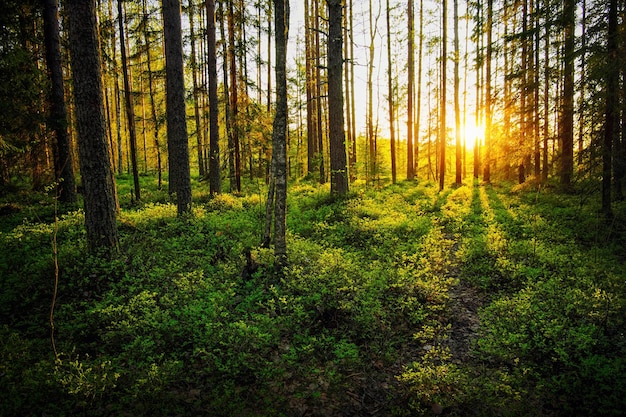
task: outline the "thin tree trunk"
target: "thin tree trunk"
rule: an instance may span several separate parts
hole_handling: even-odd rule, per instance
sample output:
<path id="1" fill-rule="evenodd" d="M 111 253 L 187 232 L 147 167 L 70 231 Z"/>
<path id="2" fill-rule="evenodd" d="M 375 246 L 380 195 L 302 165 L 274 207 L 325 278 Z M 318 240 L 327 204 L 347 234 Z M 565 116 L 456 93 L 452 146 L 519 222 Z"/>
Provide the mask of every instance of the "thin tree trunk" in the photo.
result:
<path id="1" fill-rule="evenodd" d="M 454 16 L 454 97 L 455 119 L 455 143 L 456 147 L 455 164 L 455 183 L 459 186 L 462 182 L 462 157 L 460 111 L 459 86 L 460 82 L 459 75 L 459 60 L 460 62 L 458 15 L 458 0 L 453 0 Z"/>
<path id="2" fill-rule="evenodd" d="M 135 120 L 131 86 L 129 76 L 129 66 L 127 60 L 126 46 L 124 24 L 124 15 L 121 0 L 118 0 L 118 21 L 120 33 L 120 41 L 122 65 L 124 87 L 125 91 L 125 107 L 126 111 L 129 136 L 130 154 L 130 159 L 133 177 L 134 189 L 135 197 L 137 201 L 141 200 L 138 168 L 137 165 L 137 146 Z"/>
<path id="3" fill-rule="evenodd" d="M 413 0 L 408 0 L 407 5 L 408 37 L 408 46 L 407 69 L 408 73 L 407 92 L 407 179 L 412 180 L 415 176 L 414 168 L 413 123 L 414 112 L 413 108 L 414 88 L 414 14 L 414 4 Z"/>
<path id="4" fill-rule="evenodd" d="M 485 150 L 483 178 L 484 182 L 489 183 L 491 180 L 491 170 L 492 133 L 492 70 L 491 72 L 493 47 L 492 43 L 493 23 L 493 0 L 487 0 L 487 44 L 485 64 L 486 64 L 485 95 L 485 133 L 484 142 Z"/>
<path id="5" fill-rule="evenodd" d="M 236 59 L 235 38 L 234 9 L 234 0 L 228 0 L 229 7 L 227 20 L 228 26 L 228 44 L 230 79 L 230 96 L 231 118 L 231 126 L 230 133 L 232 137 L 232 143 L 233 147 L 231 155 L 234 157 L 234 167 L 235 169 L 234 184 L 231 184 L 231 191 L 241 192 L 241 170 L 240 149 L 238 104 L 238 83 Z"/>
<path id="6" fill-rule="evenodd" d="M 390 148 L 392 183 L 396 184 L 397 178 L 396 168 L 395 129 L 395 120 L 394 109 L 395 111 L 394 97 L 392 73 L 392 62 L 391 45 L 392 41 L 391 30 L 391 12 L 389 2 L 388 0 L 386 2 L 386 12 L 387 34 L 388 38 L 387 45 L 387 60 L 388 98 L 390 132 Z"/>
<path id="7" fill-rule="evenodd" d="M 414 146 L 415 150 L 413 163 L 415 167 L 414 174 L 417 178 L 419 171 L 420 140 L 421 120 L 421 107 L 422 85 L 423 52 L 423 43 L 424 35 L 423 31 L 424 19 L 424 9 L 423 0 L 420 0 L 419 28 L 418 43 L 418 62 L 417 81 L 416 112 L 414 135 Z"/>
<path id="8" fill-rule="evenodd" d="M 153 124 L 154 134 L 153 138 L 155 145 L 157 156 L 158 189 L 162 190 L 162 160 L 161 147 L 159 139 L 159 122 L 157 117 L 154 87 L 154 77 L 152 69 L 152 61 L 150 53 L 151 49 L 146 25 L 144 32 L 144 39 L 147 50 L 147 56 L 148 86 L 150 99 L 151 113 L 151 119 Z M 148 21 L 147 5 L 146 4 L 147 0 L 142 0 L 142 9 L 145 21 Z"/>
<path id="9" fill-rule="evenodd" d="M 446 93 L 447 55 L 447 0 L 442 0 L 442 40 L 441 63 L 441 73 L 440 78 L 441 82 L 440 103 L 440 140 L 439 163 L 440 167 L 439 174 L 439 189 L 443 190 L 445 182 L 446 160 L 447 129 L 446 122 Z"/>
<path id="10" fill-rule="evenodd" d="M 215 194 L 221 193 L 220 155 L 219 143 L 219 123 L 218 119 L 219 113 L 219 107 L 217 85 L 217 59 L 216 36 L 215 7 L 215 0 L 206 0 L 207 20 L 207 45 L 209 112 L 209 171 L 210 193 Z"/>
<path id="11" fill-rule="evenodd" d="M 68 121 L 64 90 L 63 72 L 60 47 L 60 39 L 58 13 L 58 0 L 44 0 L 44 30 L 46 59 L 51 85 L 49 100 L 51 104 L 48 126 L 55 132 L 55 142 L 53 147 L 55 179 L 57 183 L 59 201 L 66 203 L 73 204 L 77 202 L 77 196 L 71 149 L 71 141 L 67 129 Z"/>
<path id="12" fill-rule="evenodd" d="M 197 155 L 199 174 L 201 178 L 206 176 L 203 154 L 204 142 L 202 134 L 199 101 L 199 91 L 197 75 L 198 67 L 196 56 L 196 38 L 194 21 L 195 19 L 195 11 L 194 0 L 189 0 L 188 12 L 189 18 L 189 23 L 191 42 L 191 54 L 192 84 L 193 89 L 192 93 L 194 105 L 195 130 L 197 149 Z"/>
<path id="13" fill-rule="evenodd" d="M 574 92 L 575 30 L 575 16 L 576 0 L 564 0 L 563 6 L 564 32 L 564 64 L 563 93 L 561 103 L 560 128 L 561 148 L 561 167 L 560 171 L 561 183 L 566 189 L 571 186 L 573 171 L 573 148 L 574 126 L 573 122 L 574 110 Z"/>
<path id="14" fill-rule="evenodd" d="M 603 166 L 602 171 L 602 210 L 607 218 L 612 217 L 611 194 L 613 146 L 618 132 L 617 126 L 618 120 L 619 105 L 618 90 L 619 86 L 618 51 L 618 19 L 617 0 L 610 0 L 609 4 L 608 25 L 608 38 L 607 47 L 608 59 L 607 64 L 605 121 L 603 146 L 602 155 Z"/>

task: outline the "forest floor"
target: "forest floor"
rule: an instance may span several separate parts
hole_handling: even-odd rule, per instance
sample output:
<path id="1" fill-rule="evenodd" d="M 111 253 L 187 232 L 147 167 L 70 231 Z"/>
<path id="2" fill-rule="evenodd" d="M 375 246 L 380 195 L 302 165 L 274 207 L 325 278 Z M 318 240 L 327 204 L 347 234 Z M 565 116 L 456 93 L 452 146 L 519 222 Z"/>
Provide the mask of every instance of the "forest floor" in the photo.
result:
<path id="1" fill-rule="evenodd" d="M 7 394 L 0 404 L 0 416 L 26 415 L 311 416 L 519 416 L 622 415 L 626 410 L 626 270 L 622 260 L 626 244 L 626 204 L 616 204 L 615 217 L 609 224 L 597 213 L 597 204 L 581 191 L 563 195 L 554 189 L 524 185 L 468 183 L 440 191 L 430 182 L 407 182 L 375 188 L 355 187 L 347 199 L 331 199 L 327 188 L 304 182 L 290 185 L 288 201 L 288 267 L 278 272 L 272 250 L 259 247 L 264 217 L 264 190 L 252 183 L 246 193 L 209 198 L 205 183 L 194 183 L 194 216 L 181 220 L 165 192 L 156 189 L 154 177 L 142 177 L 144 201 L 132 202 L 130 177 L 119 178 L 118 189 L 122 210 L 119 217 L 120 251 L 113 259 L 87 255 L 82 211 L 56 205 L 49 195 L 18 191 L 0 198 L 0 382 Z M 50 316 L 55 276 L 59 278 L 55 309 Z M 51 347 L 51 318 L 57 356 Z"/>

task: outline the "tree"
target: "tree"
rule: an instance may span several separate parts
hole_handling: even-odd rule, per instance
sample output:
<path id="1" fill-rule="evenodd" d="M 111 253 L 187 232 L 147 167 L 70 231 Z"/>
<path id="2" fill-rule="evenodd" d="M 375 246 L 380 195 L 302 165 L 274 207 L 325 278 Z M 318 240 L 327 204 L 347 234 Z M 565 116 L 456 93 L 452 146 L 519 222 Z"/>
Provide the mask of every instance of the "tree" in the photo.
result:
<path id="1" fill-rule="evenodd" d="M 180 0 L 162 0 L 166 65 L 166 101 L 169 169 L 170 193 L 176 196 L 178 214 L 182 215 L 191 212 L 191 187 L 186 117 L 185 100 L 181 22 L 181 9 Z"/>
<path id="2" fill-rule="evenodd" d="M 394 110 L 395 110 L 392 73 L 392 61 L 391 46 L 392 42 L 391 35 L 391 13 L 389 4 L 389 0 L 386 1 L 386 17 L 388 41 L 387 44 L 387 59 L 388 99 L 389 112 L 390 134 L 390 143 L 392 183 L 396 184 L 396 161 L 395 138 L 395 119 Z"/>
<path id="3" fill-rule="evenodd" d="M 329 24 L 328 41 L 328 91 L 329 121 L 330 155 L 330 170 L 331 194 L 346 195 L 348 191 L 348 179 L 343 106 L 342 68 L 343 62 L 343 35 L 342 31 L 343 9 L 342 0 L 327 0 Z"/>
<path id="4" fill-rule="evenodd" d="M 118 244 L 118 236 L 116 220 L 117 203 L 114 178 L 110 163 L 108 143 L 106 137 L 100 52 L 95 4 L 95 0 L 68 0 L 66 4 L 69 23 L 69 35 L 73 81 L 74 104 L 79 153 L 80 169 L 84 194 L 85 223 L 89 250 L 94 253 L 102 249 L 115 249 Z"/>
<path id="5" fill-rule="evenodd" d="M 215 0 L 206 0 L 207 18 L 207 45 L 209 108 L 209 172 L 210 194 L 219 194 L 221 190 L 220 156 L 219 143 L 219 126 L 218 122 L 219 110 L 219 106 L 217 88 L 217 63 L 215 9 Z"/>
<path id="6" fill-rule="evenodd" d="M 231 177 L 231 191 L 241 192 L 241 159 L 240 155 L 239 114 L 238 85 L 236 58 L 235 31 L 234 0 L 228 0 L 228 15 L 227 19 L 228 27 L 228 51 L 230 75 L 230 106 L 231 116 L 230 121 L 231 125 L 230 132 L 229 153 L 234 165 L 234 177 Z"/>
<path id="7" fill-rule="evenodd" d="M 189 25 L 190 29 L 191 47 L 191 60 L 190 64 L 192 73 L 192 82 L 193 88 L 192 92 L 194 108 L 195 132 L 197 148 L 197 155 L 199 175 L 202 178 L 206 176 L 205 170 L 204 151 L 204 146 L 205 142 L 203 138 L 203 132 L 200 114 L 200 89 L 198 85 L 198 71 L 199 65 L 197 61 L 196 45 L 195 18 L 195 9 L 194 0 L 189 0 L 188 5 Z M 207 32 L 207 38 L 210 36 Z"/>
<path id="8" fill-rule="evenodd" d="M 124 28 L 124 14 L 122 8 L 122 0 L 117 0 L 118 15 L 118 19 L 120 34 L 120 41 L 122 65 L 123 78 L 125 94 L 125 107 L 129 134 L 130 150 L 130 157 L 134 183 L 134 190 L 136 199 L 140 201 L 140 189 L 137 162 L 136 128 L 135 121 L 134 108 L 132 100 L 132 89 L 129 77 L 129 68 L 126 49 L 126 38 Z"/>
<path id="9" fill-rule="evenodd" d="M 287 163 L 286 140 L 288 111 L 287 110 L 287 90 L 286 57 L 289 23 L 289 0 L 274 0 L 276 64 L 275 70 L 276 82 L 276 111 L 273 125 L 272 144 L 273 148 L 272 161 L 272 180 L 273 185 L 270 190 L 268 198 L 266 211 L 269 215 L 266 220 L 266 234 L 272 217 L 270 213 L 274 212 L 274 252 L 280 265 L 284 266 L 287 261 L 287 250 L 285 237 L 286 231 L 286 205 L 287 183 Z M 267 234 L 265 240 L 269 240 Z"/>
<path id="10" fill-rule="evenodd" d="M 561 101 L 560 127 L 561 153 L 560 177 L 562 185 L 566 188 L 570 188 L 573 172 L 573 151 L 574 129 L 574 72 L 575 50 L 575 16 L 576 0 L 563 0 L 564 49 L 564 58 L 563 89 Z"/>
<path id="11" fill-rule="evenodd" d="M 459 49 L 458 4 L 458 0 L 453 0 L 454 26 L 454 97 L 455 119 L 455 169 L 455 183 L 459 186 L 462 182 L 462 158 L 461 135 L 460 110 L 459 87 L 460 82 L 459 75 L 460 52 Z"/>
<path id="12" fill-rule="evenodd" d="M 439 189 L 443 190 L 445 182 L 446 160 L 447 131 L 446 120 L 446 92 L 447 54 L 447 0 L 442 0 L 442 32 L 441 63 L 440 86 L 441 84 L 440 100 L 439 141 L 440 139 L 439 158 Z"/>
<path id="13" fill-rule="evenodd" d="M 611 196 L 611 189 L 613 146 L 616 136 L 618 136 L 618 128 L 619 100 L 618 93 L 619 85 L 618 50 L 618 33 L 617 0 L 610 0 L 608 19 L 608 35 L 607 50 L 608 56 L 606 82 L 606 99 L 605 110 L 604 133 L 602 153 L 602 210 L 607 218 L 612 217 Z"/>
<path id="14" fill-rule="evenodd" d="M 67 130 L 67 111 L 65 101 L 62 63 L 61 58 L 58 13 L 58 0 L 44 0 L 44 28 L 46 59 L 51 83 L 50 98 L 50 107 L 49 126 L 54 132 L 56 140 L 53 147 L 54 157 L 55 176 L 59 191 L 58 196 L 60 201 L 67 203 L 76 203 L 77 198 L 70 137 Z"/>
<path id="15" fill-rule="evenodd" d="M 414 168 L 413 131 L 413 115 L 414 79 L 414 11 L 413 0 L 408 0 L 407 12 L 408 26 L 408 63 L 407 67 L 408 71 L 407 98 L 407 179 L 412 180 L 415 176 Z"/>
<path id="16" fill-rule="evenodd" d="M 488 184 L 491 180 L 491 174 L 490 167 L 491 163 L 492 139 L 492 60 L 493 44 L 492 39 L 493 27 L 493 0 L 487 0 L 487 20 L 486 24 L 487 38 L 487 44 L 485 61 L 486 67 L 485 71 L 486 75 L 485 84 L 485 135 L 484 142 L 485 152 L 484 163 L 483 180 Z"/>

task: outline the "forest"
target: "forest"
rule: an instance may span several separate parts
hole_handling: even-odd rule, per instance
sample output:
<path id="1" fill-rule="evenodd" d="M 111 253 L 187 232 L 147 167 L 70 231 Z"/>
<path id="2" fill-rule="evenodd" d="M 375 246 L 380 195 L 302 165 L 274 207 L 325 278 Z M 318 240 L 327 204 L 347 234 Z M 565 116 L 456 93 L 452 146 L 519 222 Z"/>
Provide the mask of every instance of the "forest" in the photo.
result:
<path id="1" fill-rule="evenodd" d="M 0 416 L 435 416 L 621 416 L 626 414 L 626 74 L 626 2 L 622 0 L 254 0 L 4 0 L 0 10 Z"/>

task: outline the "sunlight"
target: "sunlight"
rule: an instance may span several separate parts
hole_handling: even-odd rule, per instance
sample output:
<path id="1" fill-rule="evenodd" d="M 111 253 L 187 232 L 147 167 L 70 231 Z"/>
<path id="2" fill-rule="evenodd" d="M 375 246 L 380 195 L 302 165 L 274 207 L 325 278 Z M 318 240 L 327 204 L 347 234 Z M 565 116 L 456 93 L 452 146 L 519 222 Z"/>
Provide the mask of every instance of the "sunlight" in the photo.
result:
<path id="1" fill-rule="evenodd" d="M 463 133 L 467 149 L 470 150 L 474 150 L 475 144 L 482 140 L 484 136 L 484 127 L 475 125 L 477 124 L 473 121 L 468 121 L 463 129 Z"/>

